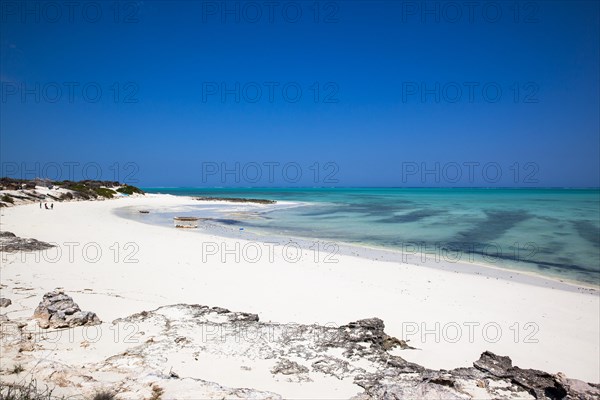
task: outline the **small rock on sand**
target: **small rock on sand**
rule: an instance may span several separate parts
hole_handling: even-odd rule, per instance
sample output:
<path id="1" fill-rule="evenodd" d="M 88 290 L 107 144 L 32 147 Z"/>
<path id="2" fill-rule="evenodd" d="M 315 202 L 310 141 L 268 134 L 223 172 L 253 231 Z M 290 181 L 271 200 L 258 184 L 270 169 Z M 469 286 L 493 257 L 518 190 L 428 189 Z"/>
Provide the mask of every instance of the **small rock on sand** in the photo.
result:
<path id="1" fill-rule="evenodd" d="M 46 293 L 34 313 L 34 317 L 38 319 L 40 327 L 44 329 L 51 328 L 62 328 L 86 325 L 96 325 L 102 323 L 95 313 L 88 311 L 82 311 L 69 295 L 65 295 L 63 290 L 56 290 L 51 292 Z"/>

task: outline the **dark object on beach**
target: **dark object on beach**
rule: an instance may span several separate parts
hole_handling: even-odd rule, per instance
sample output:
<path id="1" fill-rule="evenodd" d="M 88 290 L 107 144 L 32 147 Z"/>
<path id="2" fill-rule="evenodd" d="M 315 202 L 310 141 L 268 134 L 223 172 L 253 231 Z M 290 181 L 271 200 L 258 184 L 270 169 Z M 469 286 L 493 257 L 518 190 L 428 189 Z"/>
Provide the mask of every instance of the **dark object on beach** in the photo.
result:
<path id="1" fill-rule="evenodd" d="M 203 201 L 222 201 L 240 203 L 246 203 L 269 204 L 274 204 L 277 202 L 274 200 L 261 199 L 243 198 L 237 198 L 215 197 L 198 197 L 194 200 Z"/>
<path id="2" fill-rule="evenodd" d="M 198 221 L 201 219 L 197 217 L 174 217 L 174 223 L 176 228 L 197 228 L 198 226 Z"/>
<path id="3" fill-rule="evenodd" d="M 7 307 L 11 305 L 12 303 L 12 301 L 10 299 L 6 298 L 0 298 L 0 307 Z"/>
<path id="4" fill-rule="evenodd" d="M 34 239 L 29 239 L 17 237 L 16 235 L 11 232 L 3 231 L 5 232 L 0 232 L 0 251 L 7 252 L 13 252 L 22 251 L 26 252 L 33 251 L 44 250 L 49 248 L 56 247 L 54 245 Z"/>
<path id="5" fill-rule="evenodd" d="M 88 311 L 82 311 L 72 298 L 64 293 L 64 291 L 55 290 L 47 293 L 43 296 L 43 300 L 39 304 L 34 313 L 34 318 L 38 319 L 39 326 L 44 329 L 51 328 L 63 328 L 87 325 L 96 325 L 102 323 L 95 313 Z"/>
<path id="6" fill-rule="evenodd" d="M 146 214 L 147 214 L 150 212 L 146 210 L 139 210 L 139 213 Z"/>

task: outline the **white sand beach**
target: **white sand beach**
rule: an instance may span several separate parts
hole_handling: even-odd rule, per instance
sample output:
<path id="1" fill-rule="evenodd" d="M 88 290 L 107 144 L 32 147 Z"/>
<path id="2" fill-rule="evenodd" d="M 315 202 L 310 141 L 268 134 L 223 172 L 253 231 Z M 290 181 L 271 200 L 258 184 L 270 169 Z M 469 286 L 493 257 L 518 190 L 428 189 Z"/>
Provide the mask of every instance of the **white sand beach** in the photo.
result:
<path id="1" fill-rule="evenodd" d="M 282 255 L 283 245 L 274 246 L 272 254 L 264 251 L 259 260 L 241 256 L 239 262 L 235 261 L 235 246 L 248 245 L 244 241 L 201 232 L 152 225 L 118 217 L 114 212 L 116 208 L 131 206 L 147 209 L 198 204 L 189 198 L 164 195 L 147 195 L 107 201 L 58 202 L 51 212 L 33 204 L 1 209 L 1 229 L 20 236 L 58 244 L 59 252 L 52 248 L 36 261 L 34 254 L 3 254 L 1 270 L 1 296 L 12 299 L 13 304 L 2 311 L 12 320 L 29 318 L 45 293 L 59 287 L 73 297 L 82 309 L 94 311 L 103 322 L 102 327 L 108 329 L 113 320 L 162 306 L 182 303 L 224 307 L 233 311 L 256 313 L 264 322 L 341 325 L 364 318 L 377 317 L 384 321 L 386 334 L 408 341 L 416 350 L 392 350 L 395 355 L 430 368 L 447 369 L 471 365 L 485 350 L 511 357 L 515 365 L 556 373 L 594 383 L 600 382 L 600 298 L 597 291 L 583 288 L 566 290 L 560 284 L 532 285 L 515 273 L 499 277 L 484 271 L 479 274 L 456 272 L 451 265 L 435 268 L 374 260 L 364 254 L 357 256 L 335 255 L 336 263 L 314 259 L 311 250 L 305 249 L 301 260 L 292 263 Z M 330 380 L 315 380 L 311 383 L 292 383 L 266 376 L 250 375 L 230 370 L 226 357 L 191 366 L 174 355 L 169 355 L 169 366 L 181 376 L 190 376 L 234 387 L 251 387 L 291 397 L 347 398 L 361 390 L 351 382 Z M 64 344 L 70 351 L 47 351 L 33 354 L 45 360 L 80 365 L 122 351 L 129 346 L 125 343 L 111 341 L 89 347 Z M 219 253 L 207 255 L 202 243 L 212 243 Z M 8 368 L 13 361 L 4 357 L 2 368 Z M 224 255 L 223 248 L 234 250 Z"/>

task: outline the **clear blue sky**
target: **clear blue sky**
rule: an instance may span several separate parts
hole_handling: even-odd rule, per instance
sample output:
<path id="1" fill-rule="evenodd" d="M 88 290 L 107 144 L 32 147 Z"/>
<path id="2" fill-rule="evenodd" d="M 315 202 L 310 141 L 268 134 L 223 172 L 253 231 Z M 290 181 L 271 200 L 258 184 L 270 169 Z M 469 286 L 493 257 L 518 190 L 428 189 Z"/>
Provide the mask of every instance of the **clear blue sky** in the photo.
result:
<path id="1" fill-rule="evenodd" d="M 5 1 L 1 10 L 1 151 L 3 175 L 32 177 L 38 171 L 55 178 L 69 179 L 69 162 L 75 177 L 126 178 L 142 186 L 599 186 L 599 70 L 599 1 L 554 1 L 520 2 L 482 2 L 470 9 L 462 2 L 320 1 L 317 14 L 314 2 L 227 2 L 225 11 L 222 2 L 120 2 L 80 2 L 73 8 L 62 2 L 41 3 Z M 236 169 L 240 172 L 222 175 L 222 168 Z M 294 179 L 299 168 L 303 178 Z"/>

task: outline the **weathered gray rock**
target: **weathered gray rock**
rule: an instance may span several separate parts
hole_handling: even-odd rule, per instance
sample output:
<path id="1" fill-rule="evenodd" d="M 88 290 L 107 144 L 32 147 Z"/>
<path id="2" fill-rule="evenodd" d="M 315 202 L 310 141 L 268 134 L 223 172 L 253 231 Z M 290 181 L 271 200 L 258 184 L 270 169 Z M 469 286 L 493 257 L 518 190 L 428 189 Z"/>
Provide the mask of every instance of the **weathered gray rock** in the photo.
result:
<path id="1" fill-rule="evenodd" d="M 582 400 L 595 400 L 600 399 L 600 385 L 595 385 L 584 382 L 580 380 L 567 378 L 564 374 L 558 373 L 556 377 L 560 383 L 567 391 L 567 395 L 564 399 L 571 400 L 579 399 Z"/>
<path id="2" fill-rule="evenodd" d="M 54 245 L 34 239 L 30 239 L 17 237 L 14 233 L 5 231 L 0 233 L 0 251 L 8 252 L 27 251 L 35 251 L 44 250 L 49 248 L 56 247 Z"/>
<path id="3" fill-rule="evenodd" d="M 95 313 L 88 311 L 82 311 L 72 298 L 61 291 L 55 290 L 44 295 L 42 300 L 34 312 L 34 317 L 38 319 L 39 326 L 44 329 L 51 328 L 62 328 L 86 325 L 96 325 L 102 323 Z"/>
<path id="4" fill-rule="evenodd" d="M 288 359 L 282 359 L 271 369 L 271 373 L 275 375 L 276 374 L 291 375 L 305 373 L 309 372 L 308 368 Z"/>
<path id="5" fill-rule="evenodd" d="M 525 389 L 538 399 L 542 399 L 546 398 L 553 399 L 575 398 L 580 399 L 596 399 L 600 398 L 600 388 L 596 385 L 591 385 L 581 381 L 568 379 L 562 374 L 553 375 L 542 371 L 530 369 L 521 369 L 517 367 L 513 367 L 511 359 L 507 357 L 498 356 L 490 352 L 484 352 L 479 359 L 474 364 L 475 368 L 488 373 L 496 377 L 509 379 L 516 384 Z"/>
<path id="6" fill-rule="evenodd" d="M 12 303 L 12 301 L 10 299 L 6 298 L 0 298 L 0 307 L 7 307 L 11 305 Z"/>
<path id="7" fill-rule="evenodd" d="M 145 341 L 131 351 L 111 358 L 108 363 L 117 367 L 142 360 L 149 367 L 160 371 L 165 355 L 185 350 L 201 361 L 203 357 L 217 355 L 232 360 L 240 360 L 240 369 L 244 367 L 244 359 L 258 359 L 271 362 L 270 373 L 287 381 L 308 384 L 320 373 L 342 380 L 349 380 L 365 390 L 353 400 L 380 399 L 518 399 L 587 399 L 598 398 L 598 386 L 539 371 L 514 367 L 510 358 L 484 352 L 471 368 L 460 368 L 449 371 L 430 370 L 389 353 L 390 343 L 405 348 L 406 342 L 388 336 L 384 331 L 384 322 L 378 318 L 364 319 L 338 327 L 330 327 L 315 325 L 283 324 L 259 322 L 256 315 L 197 305 L 173 305 L 147 311 L 114 321 L 113 324 L 132 324 L 155 339 Z M 189 335 L 189 332 L 204 332 L 202 339 Z"/>
<path id="8" fill-rule="evenodd" d="M 106 384 L 103 377 L 110 375 L 112 389 L 124 398 L 151 398 L 153 385 L 164 389 L 165 398 L 211 398 L 282 399 L 288 396 L 267 391 L 276 386 L 258 388 L 236 387 L 235 381 L 219 382 L 219 374 L 214 374 L 206 381 L 206 367 L 214 360 L 226 362 L 227 370 L 272 377 L 276 381 L 302 385 L 299 390 L 305 390 L 315 383 L 320 384 L 326 379 L 338 386 L 327 397 L 334 398 L 340 387 L 352 400 L 397 399 L 504 399 L 588 400 L 600 398 L 600 385 L 570 379 L 559 373 L 555 375 L 541 371 L 514 367 L 510 358 L 484 352 L 472 367 L 447 370 L 431 370 L 410 362 L 388 351 L 391 343 L 403 347 L 401 340 L 386 335 L 383 321 L 375 318 L 361 320 L 341 326 L 326 326 L 261 322 L 256 314 L 229 311 L 225 308 L 180 304 L 142 312 L 114 321 L 109 334 L 100 336 L 97 346 L 111 348 L 117 339 L 121 342 L 110 356 L 80 365 L 67 365 L 59 360 L 38 365 L 40 352 L 55 348 L 52 342 L 44 349 L 23 332 L 16 332 L 13 339 L 4 337 L 4 342 L 16 346 L 21 357 L 30 357 L 38 372 L 44 369 L 46 379 L 42 382 L 72 388 L 72 394 L 90 393 Z M 91 318 L 76 305 L 70 297 L 58 290 L 46 294 L 35 313 L 49 326 L 55 322 L 71 327 L 69 318 L 99 322 L 93 313 Z M 315 396 L 315 387 L 311 387 L 312 398 L 322 398 L 328 395 Z M 197 370 L 189 367 L 195 364 L 203 367 Z M 15 330 L 2 330 L 6 335 Z"/>
<path id="9" fill-rule="evenodd" d="M 401 372 L 388 369 L 376 374 L 366 374 L 358 378 L 357 383 L 365 389 L 365 393 L 354 399 L 362 399 L 439 398 L 448 399 L 470 399 L 479 398 L 483 389 L 487 399 L 545 399 L 549 400 L 568 399 L 598 399 L 600 394 L 598 385 L 568 379 L 561 374 L 553 375 L 538 370 L 513 368 L 511 358 L 496 355 L 490 352 L 483 352 L 479 360 L 474 362 L 474 368 L 460 368 L 449 371 L 436 371 L 423 369 L 416 375 L 404 375 L 408 371 Z"/>

